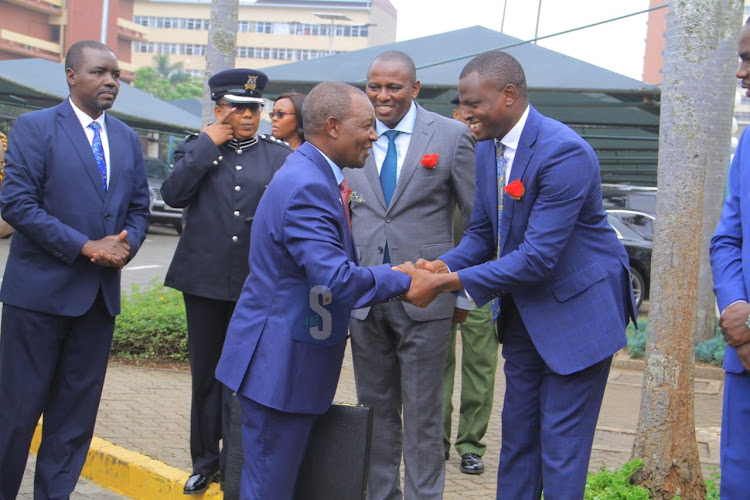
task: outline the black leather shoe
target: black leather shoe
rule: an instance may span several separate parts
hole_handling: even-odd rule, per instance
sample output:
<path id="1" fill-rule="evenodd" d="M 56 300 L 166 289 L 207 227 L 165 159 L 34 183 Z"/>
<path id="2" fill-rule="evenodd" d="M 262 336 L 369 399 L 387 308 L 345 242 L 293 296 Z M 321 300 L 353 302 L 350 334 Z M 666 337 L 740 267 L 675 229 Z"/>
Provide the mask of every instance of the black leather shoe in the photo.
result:
<path id="1" fill-rule="evenodd" d="M 474 453 L 468 453 L 463 455 L 462 454 L 460 469 L 462 473 L 469 474 L 474 474 L 476 475 L 484 473 L 484 465 L 481 457 Z"/>
<path id="2" fill-rule="evenodd" d="M 191 475 L 186 482 L 184 487 L 183 494 L 190 495 L 202 494 L 209 486 L 211 482 L 219 482 L 220 478 L 219 472 L 218 471 L 210 475 L 206 475 L 199 473 Z"/>

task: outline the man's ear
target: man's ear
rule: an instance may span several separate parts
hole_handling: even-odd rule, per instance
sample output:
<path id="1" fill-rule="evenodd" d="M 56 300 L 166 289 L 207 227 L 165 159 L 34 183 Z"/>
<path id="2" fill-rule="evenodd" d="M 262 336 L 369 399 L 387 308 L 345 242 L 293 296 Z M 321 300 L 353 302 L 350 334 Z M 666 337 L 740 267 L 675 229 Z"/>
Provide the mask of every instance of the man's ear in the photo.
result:
<path id="1" fill-rule="evenodd" d="M 75 85 L 75 71 L 71 68 L 66 68 L 66 77 L 69 88 Z"/>
<path id="2" fill-rule="evenodd" d="M 505 86 L 502 92 L 503 99 L 505 106 L 512 106 L 518 96 L 518 92 L 516 88 L 513 84 L 509 84 Z"/>
<path id="3" fill-rule="evenodd" d="M 338 138 L 340 130 L 340 123 L 334 116 L 329 116 L 326 120 L 326 131 L 329 136 L 334 139 Z"/>

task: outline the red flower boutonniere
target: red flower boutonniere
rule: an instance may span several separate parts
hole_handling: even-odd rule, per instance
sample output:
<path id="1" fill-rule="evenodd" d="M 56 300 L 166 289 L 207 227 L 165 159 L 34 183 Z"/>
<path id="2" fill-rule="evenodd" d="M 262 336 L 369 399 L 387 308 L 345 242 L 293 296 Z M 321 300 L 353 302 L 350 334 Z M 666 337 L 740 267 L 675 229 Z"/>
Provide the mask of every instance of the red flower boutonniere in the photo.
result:
<path id="1" fill-rule="evenodd" d="M 435 167 L 438 163 L 439 155 L 437 154 L 425 154 L 420 162 L 425 168 L 431 169 Z"/>
<path id="2" fill-rule="evenodd" d="M 504 187 L 504 189 L 512 199 L 517 201 L 521 199 L 525 192 L 525 188 L 519 178 Z"/>

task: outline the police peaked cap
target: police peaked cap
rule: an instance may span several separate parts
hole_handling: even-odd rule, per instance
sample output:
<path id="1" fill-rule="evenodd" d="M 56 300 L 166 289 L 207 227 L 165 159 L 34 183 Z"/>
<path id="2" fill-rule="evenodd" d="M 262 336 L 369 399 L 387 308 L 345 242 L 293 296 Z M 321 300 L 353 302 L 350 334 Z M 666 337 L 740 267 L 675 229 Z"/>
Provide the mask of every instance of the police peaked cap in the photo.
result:
<path id="1" fill-rule="evenodd" d="M 222 71 L 213 75 L 208 82 L 211 92 L 211 99 L 217 101 L 223 97 L 227 101 L 231 103 L 250 103 L 254 102 L 263 103 L 262 93 L 269 80 L 266 74 L 257 70 L 239 68 Z"/>

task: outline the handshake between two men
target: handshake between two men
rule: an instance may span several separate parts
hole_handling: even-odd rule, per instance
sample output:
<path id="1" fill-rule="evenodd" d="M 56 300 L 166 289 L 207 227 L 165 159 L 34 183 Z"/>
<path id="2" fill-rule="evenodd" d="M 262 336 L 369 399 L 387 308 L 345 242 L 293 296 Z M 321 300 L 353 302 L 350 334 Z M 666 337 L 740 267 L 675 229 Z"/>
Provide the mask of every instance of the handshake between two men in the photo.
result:
<path id="1" fill-rule="evenodd" d="M 409 289 L 401 299 L 420 308 L 427 307 L 436 297 L 442 293 L 456 291 L 463 288 L 457 273 L 450 272 L 446 264 L 441 260 L 428 261 L 424 259 L 419 259 L 414 263 L 407 261 L 392 268 L 411 276 L 411 284 Z"/>

